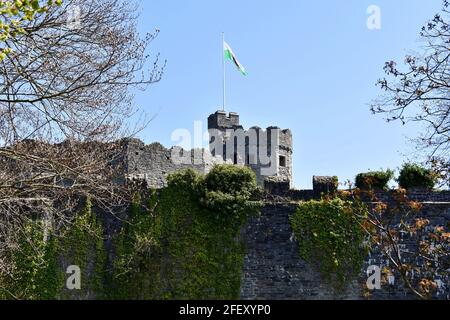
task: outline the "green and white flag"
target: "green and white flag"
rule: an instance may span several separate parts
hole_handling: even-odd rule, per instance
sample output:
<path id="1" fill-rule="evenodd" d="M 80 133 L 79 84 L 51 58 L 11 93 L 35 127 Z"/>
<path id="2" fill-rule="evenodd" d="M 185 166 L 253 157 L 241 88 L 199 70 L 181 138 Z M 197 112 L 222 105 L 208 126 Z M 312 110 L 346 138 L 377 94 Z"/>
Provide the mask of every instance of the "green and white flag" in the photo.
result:
<path id="1" fill-rule="evenodd" d="M 237 59 L 236 56 L 229 45 L 224 41 L 223 43 L 224 49 L 224 55 L 225 59 L 232 61 L 236 66 L 241 73 L 242 75 L 247 76 L 247 73 L 245 69 L 242 65 Z"/>

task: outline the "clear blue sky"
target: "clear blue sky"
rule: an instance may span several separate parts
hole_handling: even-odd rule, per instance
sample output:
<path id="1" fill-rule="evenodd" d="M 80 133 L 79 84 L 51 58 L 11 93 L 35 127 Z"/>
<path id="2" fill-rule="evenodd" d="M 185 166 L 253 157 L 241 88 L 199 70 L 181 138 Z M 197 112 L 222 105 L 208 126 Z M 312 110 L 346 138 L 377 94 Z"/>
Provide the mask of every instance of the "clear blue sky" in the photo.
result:
<path id="1" fill-rule="evenodd" d="M 228 93 L 228 111 L 239 112 L 244 127 L 276 125 L 283 128 L 291 128 L 294 136 L 294 179 L 296 188 L 311 188 L 313 175 L 338 175 L 341 181 L 354 178 L 357 173 L 370 169 L 397 168 L 406 158 L 405 154 L 411 149 L 405 136 L 415 134 L 417 128 L 385 123 L 381 116 L 372 116 L 367 105 L 381 92 L 374 84 L 383 75 L 383 63 L 391 59 L 403 61 L 404 55 L 419 47 L 419 34 L 421 26 L 441 9 L 441 0 L 328 0 L 316 1 L 284 0 L 274 1 L 252 0 L 241 1 L 185 0 L 142 0 L 141 7 L 140 30 L 146 33 L 158 28 L 162 31 L 151 47 L 151 55 L 159 52 L 168 62 L 163 81 L 136 95 L 136 104 L 148 114 L 157 116 L 149 127 L 138 136 L 148 143 L 158 141 L 168 147 L 176 143 L 171 141 L 171 133 L 180 127 L 193 131 L 194 121 L 204 120 L 221 105 L 221 56 L 222 52 L 221 33 L 225 31 L 227 40 L 249 73 L 245 79 L 229 63 L 227 79 Z M 381 8 L 381 30 L 369 30 L 366 25 L 368 6 L 373 4 Z"/>

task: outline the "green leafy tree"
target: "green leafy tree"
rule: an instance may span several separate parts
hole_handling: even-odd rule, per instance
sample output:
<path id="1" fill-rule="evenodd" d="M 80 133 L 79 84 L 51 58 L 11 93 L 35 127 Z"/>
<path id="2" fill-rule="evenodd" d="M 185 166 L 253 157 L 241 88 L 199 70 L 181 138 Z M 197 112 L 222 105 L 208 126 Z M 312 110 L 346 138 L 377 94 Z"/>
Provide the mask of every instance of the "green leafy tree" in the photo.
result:
<path id="1" fill-rule="evenodd" d="M 51 6 L 61 6 L 63 1 L 63 0 L 17 0 L 15 1 L 0 1 L 0 60 L 5 59 L 6 55 L 12 52 L 12 48 L 8 46 L 5 46 L 5 41 L 15 37 L 19 34 L 23 34 L 27 32 L 23 27 L 24 23 L 28 21 L 32 21 L 37 15 L 45 14 Z"/>

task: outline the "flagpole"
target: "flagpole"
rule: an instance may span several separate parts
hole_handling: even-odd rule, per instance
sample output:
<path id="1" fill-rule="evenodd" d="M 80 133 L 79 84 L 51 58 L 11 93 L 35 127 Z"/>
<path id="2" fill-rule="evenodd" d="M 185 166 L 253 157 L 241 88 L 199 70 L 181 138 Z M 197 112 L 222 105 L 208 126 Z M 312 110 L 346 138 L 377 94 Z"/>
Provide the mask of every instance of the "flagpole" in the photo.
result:
<path id="1" fill-rule="evenodd" d="M 225 111 L 226 99 L 226 86 L 225 61 L 224 51 L 223 47 L 225 42 L 225 40 L 224 31 L 222 34 L 222 52 L 223 76 L 223 107 L 222 105 L 223 111 Z"/>

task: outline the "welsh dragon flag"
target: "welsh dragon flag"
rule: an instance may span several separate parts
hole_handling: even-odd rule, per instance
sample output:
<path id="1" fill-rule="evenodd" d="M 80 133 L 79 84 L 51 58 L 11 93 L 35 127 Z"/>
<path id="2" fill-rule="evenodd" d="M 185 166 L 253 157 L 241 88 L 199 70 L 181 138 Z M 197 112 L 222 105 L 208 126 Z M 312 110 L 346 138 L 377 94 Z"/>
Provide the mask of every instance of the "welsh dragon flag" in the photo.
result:
<path id="1" fill-rule="evenodd" d="M 236 57 L 236 56 L 229 45 L 224 41 L 223 43 L 224 47 L 224 55 L 225 59 L 232 61 L 236 66 L 241 73 L 242 75 L 247 76 L 247 73 L 245 69 L 241 63 L 240 63 Z"/>

